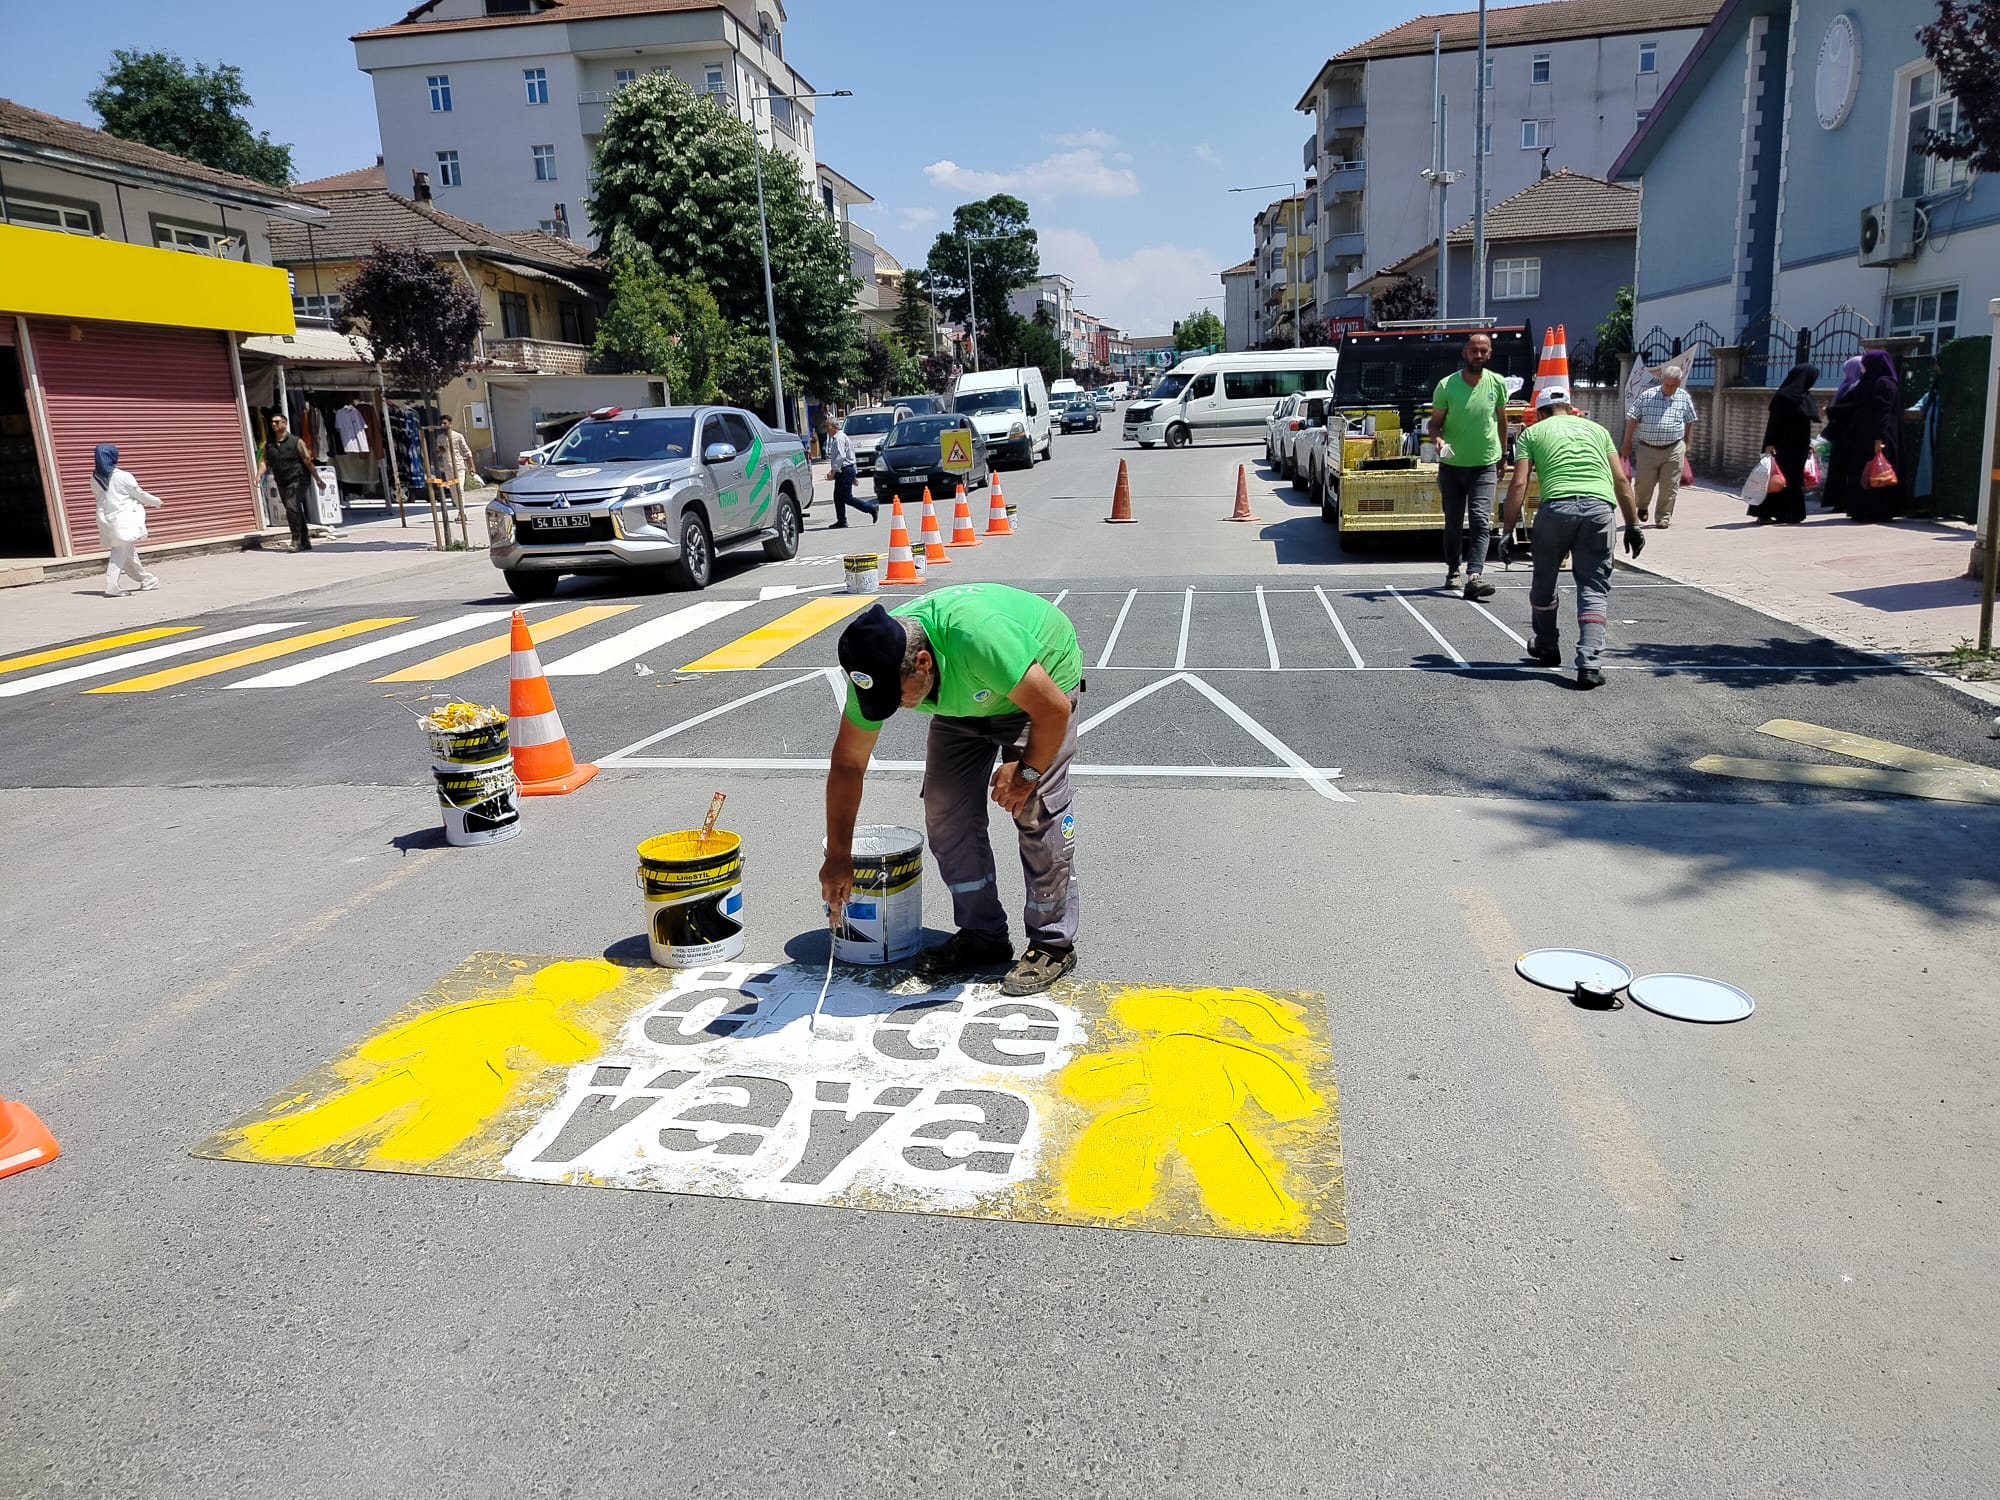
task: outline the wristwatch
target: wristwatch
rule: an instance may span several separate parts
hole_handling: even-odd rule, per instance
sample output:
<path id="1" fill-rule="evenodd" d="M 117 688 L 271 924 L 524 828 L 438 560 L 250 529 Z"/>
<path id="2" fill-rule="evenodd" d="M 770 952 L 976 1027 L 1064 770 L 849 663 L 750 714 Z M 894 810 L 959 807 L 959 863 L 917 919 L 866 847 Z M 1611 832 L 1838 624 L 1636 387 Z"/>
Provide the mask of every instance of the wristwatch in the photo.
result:
<path id="1" fill-rule="evenodd" d="M 1024 762 L 1019 762 L 1017 766 L 1017 779 L 1031 786 L 1037 784 L 1043 779 L 1044 773 L 1028 765 Z"/>

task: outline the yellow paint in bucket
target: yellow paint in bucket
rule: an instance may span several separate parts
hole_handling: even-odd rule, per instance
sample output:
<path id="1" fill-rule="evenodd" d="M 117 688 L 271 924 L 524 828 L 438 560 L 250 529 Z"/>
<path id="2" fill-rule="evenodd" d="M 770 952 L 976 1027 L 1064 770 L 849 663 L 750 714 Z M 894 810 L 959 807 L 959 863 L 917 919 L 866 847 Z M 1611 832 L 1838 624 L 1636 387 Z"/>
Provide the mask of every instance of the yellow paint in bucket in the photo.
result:
<path id="1" fill-rule="evenodd" d="M 657 835 L 638 845 L 638 879 L 647 907 L 649 949 L 656 964 L 679 968 L 696 967 L 733 958 L 744 950 L 741 838 L 719 828 L 704 837 L 699 829 Z"/>

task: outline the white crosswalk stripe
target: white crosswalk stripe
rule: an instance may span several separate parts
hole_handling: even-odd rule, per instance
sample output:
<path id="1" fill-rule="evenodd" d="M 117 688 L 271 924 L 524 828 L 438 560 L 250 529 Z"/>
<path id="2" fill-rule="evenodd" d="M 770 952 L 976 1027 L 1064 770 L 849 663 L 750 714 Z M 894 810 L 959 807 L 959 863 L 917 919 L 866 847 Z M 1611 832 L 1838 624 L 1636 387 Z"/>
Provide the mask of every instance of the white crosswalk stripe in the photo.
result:
<path id="1" fill-rule="evenodd" d="M 1 684 L 0 697 L 13 697 L 35 691 L 122 672 L 127 669 L 206 650 L 211 647 L 302 628 L 298 622 L 267 622 L 119 654 Z"/>
<path id="2" fill-rule="evenodd" d="M 509 620 L 509 611 L 481 611 L 402 632 L 280 668 L 245 680 L 226 684 L 229 689 L 293 687 L 318 680 L 349 668 L 372 662 L 404 650 Z"/>
<path id="3" fill-rule="evenodd" d="M 705 600 L 632 626 L 598 643 L 545 664 L 544 671 L 550 677 L 594 676 L 741 611 L 757 601 Z"/>

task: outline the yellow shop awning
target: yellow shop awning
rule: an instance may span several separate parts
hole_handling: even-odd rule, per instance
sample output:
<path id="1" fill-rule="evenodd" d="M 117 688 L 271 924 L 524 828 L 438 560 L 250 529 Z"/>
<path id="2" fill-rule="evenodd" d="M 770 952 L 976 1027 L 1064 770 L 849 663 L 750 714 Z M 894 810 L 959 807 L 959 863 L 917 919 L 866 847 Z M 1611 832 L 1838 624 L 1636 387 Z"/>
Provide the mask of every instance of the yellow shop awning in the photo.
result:
<path id="1" fill-rule="evenodd" d="M 296 329 L 287 273 L 273 267 L 39 229 L 0 225 L 0 312 L 260 334 L 292 334 Z"/>

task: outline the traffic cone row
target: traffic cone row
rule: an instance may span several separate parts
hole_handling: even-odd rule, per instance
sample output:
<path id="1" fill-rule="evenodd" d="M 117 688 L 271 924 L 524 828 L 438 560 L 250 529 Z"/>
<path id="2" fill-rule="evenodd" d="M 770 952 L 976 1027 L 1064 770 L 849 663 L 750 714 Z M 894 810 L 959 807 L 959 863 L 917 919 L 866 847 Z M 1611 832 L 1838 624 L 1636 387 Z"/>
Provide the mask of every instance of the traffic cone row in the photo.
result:
<path id="1" fill-rule="evenodd" d="M 524 616 L 517 610 L 513 613 L 510 645 L 509 732 L 512 758 L 519 791 L 525 795 L 555 795 L 571 792 L 595 777 L 599 768 L 593 764 L 580 765 L 575 761 Z"/>
<path id="2" fill-rule="evenodd" d="M 1537 419 L 1540 392 L 1548 388 L 1570 389 L 1570 376 L 1567 355 L 1565 325 L 1558 324 L 1546 331 L 1526 417 L 1526 423 L 1532 425 Z"/>
<path id="3" fill-rule="evenodd" d="M 1008 516 L 1004 495 L 998 475 L 992 474 L 989 481 L 990 496 L 988 525 L 984 535 L 990 537 L 1015 535 Z"/>
<path id="4" fill-rule="evenodd" d="M 946 551 L 930 491 L 926 485 L 923 494 L 920 543 L 926 567 L 933 564 L 950 564 L 952 560 Z"/>
<path id="5" fill-rule="evenodd" d="M 1247 485 L 1247 477 L 1245 465 L 1239 464 L 1233 515 L 1223 519 L 1234 522 L 1255 522 L 1261 519 L 1251 513 Z"/>
<path id="6" fill-rule="evenodd" d="M 923 579 L 918 575 L 899 494 L 892 498 L 892 516 L 888 562 L 886 570 L 880 581 L 879 587 L 922 587 Z"/>
<path id="7" fill-rule="evenodd" d="M 953 548 L 974 547 L 981 545 L 980 538 L 974 530 L 964 485 L 961 481 L 957 486 L 953 514 L 953 533 L 946 545 Z"/>

